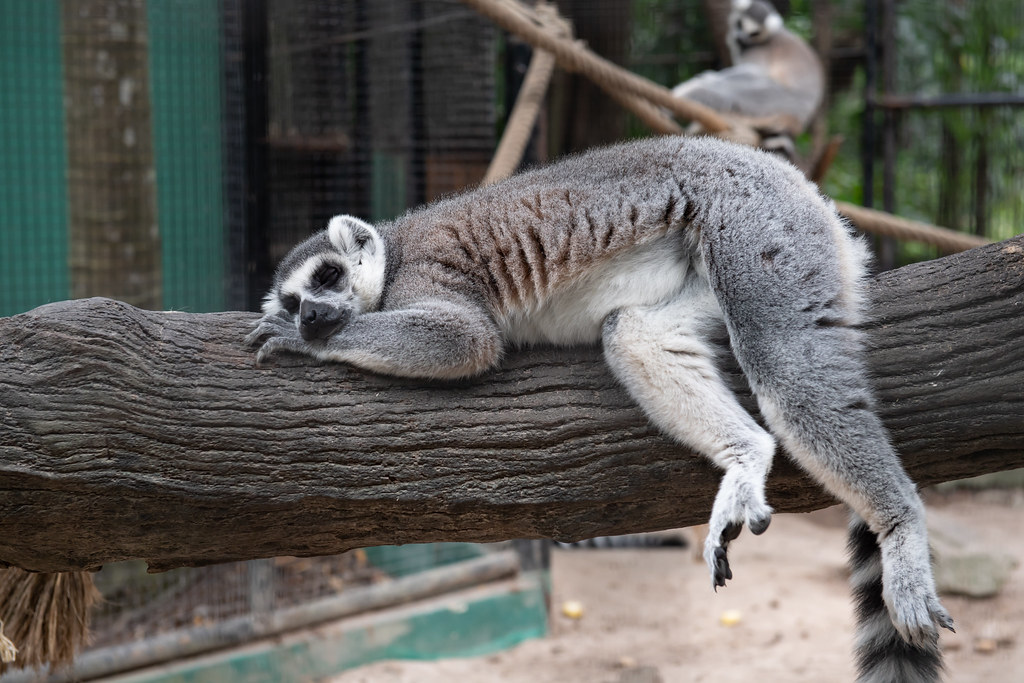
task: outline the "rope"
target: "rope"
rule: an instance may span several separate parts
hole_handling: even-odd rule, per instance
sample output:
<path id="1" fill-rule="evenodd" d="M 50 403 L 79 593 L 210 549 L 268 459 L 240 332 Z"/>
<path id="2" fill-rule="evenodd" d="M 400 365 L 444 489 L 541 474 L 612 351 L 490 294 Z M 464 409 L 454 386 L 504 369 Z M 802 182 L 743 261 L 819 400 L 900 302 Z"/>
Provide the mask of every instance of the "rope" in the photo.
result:
<path id="1" fill-rule="evenodd" d="M 672 96 L 670 90 L 624 69 L 593 53 L 579 42 L 561 37 L 545 29 L 544 22 L 534 11 L 514 0 L 460 0 L 465 4 L 538 49 L 552 53 L 562 69 L 583 74 L 608 93 L 619 91 L 642 97 L 653 104 L 664 108 L 684 119 L 697 121 L 709 132 L 716 133 L 730 129 L 729 123 L 715 111 L 701 104 Z"/>
<path id="2" fill-rule="evenodd" d="M 519 165 L 539 112 L 554 69 L 555 59 L 549 52 L 542 50 L 535 50 L 496 152 L 480 185 L 488 185 L 511 175 Z"/>
<path id="3" fill-rule="evenodd" d="M 547 90 L 556 60 L 550 52 L 536 48 L 497 149 L 481 185 L 488 185 L 511 175 L 518 167 Z M 655 132 L 662 134 L 685 134 L 683 128 L 657 107 L 649 103 L 646 99 L 617 90 L 610 90 L 606 93 L 636 115 L 641 121 Z M 552 6 L 542 4 L 537 7 L 535 17 L 547 28 L 553 28 L 563 40 L 571 38 L 571 24 L 556 12 Z"/>
<path id="4" fill-rule="evenodd" d="M 835 202 L 838 211 L 849 219 L 861 230 L 875 234 L 895 238 L 901 241 L 915 241 L 933 245 L 944 253 L 951 254 L 991 243 L 987 238 L 976 236 L 903 218 L 881 211 L 839 201 Z"/>
<path id="5" fill-rule="evenodd" d="M 12 641 L 3 634 L 3 621 L 0 619 L 0 662 L 6 664 L 13 663 L 15 660 L 18 652 L 17 648 Z"/>
<path id="6" fill-rule="evenodd" d="M 609 96 L 625 108 L 633 113 L 649 128 L 656 133 L 666 135 L 680 135 L 685 134 L 685 130 L 670 117 L 657 107 L 649 103 L 646 99 L 620 91 L 605 91 Z"/>

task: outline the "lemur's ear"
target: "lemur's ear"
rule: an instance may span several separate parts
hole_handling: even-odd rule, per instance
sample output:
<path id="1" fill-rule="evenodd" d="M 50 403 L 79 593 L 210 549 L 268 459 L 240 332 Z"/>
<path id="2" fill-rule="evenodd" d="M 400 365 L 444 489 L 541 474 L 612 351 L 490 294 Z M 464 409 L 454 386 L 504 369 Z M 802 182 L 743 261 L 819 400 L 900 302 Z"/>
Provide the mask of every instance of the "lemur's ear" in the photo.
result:
<path id="1" fill-rule="evenodd" d="M 376 310 L 382 294 L 386 264 L 385 249 L 382 239 L 373 226 L 357 218 L 347 215 L 340 215 L 332 218 L 328 223 L 327 232 L 329 240 L 334 247 L 347 258 L 351 269 L 350 275 L 353 291 L 362 302 L 363 311 Z"/>
<path id="2" fill-rule="evenodd" d="M 350 215 L 340 215 L 332 218 L 328 223 L 327 230 L 329 240 L 336 249 L 350 257 L 356 263 L 361 262 L 363 255 L 374 256 L 382 252 L 381 238 L 372 225 Z"/>

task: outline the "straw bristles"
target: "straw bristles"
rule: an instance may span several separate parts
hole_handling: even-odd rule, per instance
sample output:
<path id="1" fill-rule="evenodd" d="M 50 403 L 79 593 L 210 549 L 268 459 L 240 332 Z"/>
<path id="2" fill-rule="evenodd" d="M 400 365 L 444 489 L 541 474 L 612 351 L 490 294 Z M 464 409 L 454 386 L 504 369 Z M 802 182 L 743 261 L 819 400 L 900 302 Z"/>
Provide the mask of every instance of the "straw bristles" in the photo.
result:
<path id="1" fill-rule="evenodd" d="M 92 575 L 88 572 L 34 573 L 17 568 L 0 568 L 0 655 L 14 655 L 12 663 L 0 656 L 0 674 L 11 668 L 41 667 L 48 664 L 51 670 L 70 663 L 76 651 L 86 642 L 88 635 L 90 608 L 100 600 L 100 595 L 93 583 Z"/>

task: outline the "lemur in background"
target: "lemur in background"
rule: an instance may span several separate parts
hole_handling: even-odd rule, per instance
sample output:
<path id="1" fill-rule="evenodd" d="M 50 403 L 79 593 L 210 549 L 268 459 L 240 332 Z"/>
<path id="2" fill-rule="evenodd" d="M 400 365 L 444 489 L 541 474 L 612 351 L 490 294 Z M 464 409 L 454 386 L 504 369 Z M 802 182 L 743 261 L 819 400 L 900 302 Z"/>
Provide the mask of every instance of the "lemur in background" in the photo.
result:
<path id="1" fill-rule="evenodd" d="M 444 379 L 476 376 L 495 366 L 510 347 L 538 344 L 573 345 L 601 341 L 607 364 L 653 423 L 675 441 L 706 456 L 724 470 L 711 515 L 704 554 L 715 588 L 732 578 L 726 549 L 745 523 L 755 535 L 767 530 L 772 512 L 765 499 L 765 483 L 779 439 L 788 454 L 858 515 L 851 529 L 854 583 L 860 614 L 858 658 L 863 681 L 934 681 L 941 671 L 937 626 L 952 629 L 952 620 L 939 601 L 932 576 L 923 506 L 873 408 L 859 325 L 867 249 L 853 237 L 828 200 L 791 165 L 766 153 L 709 138 L 663 137 L 598 149 L 410 212 L 393 221 L 373 225 L 341 215 L 286 255 L 263 304 L 264 315 L 247 339 L 261 363 L 284 351 L 394 376 Z M 742 408 L 719 372 L 710 340 L 723 326 L 771 434 Z"/>
<path id="2" fill-rule="evenodd" d="M 747 117 L 762 134 L 762 147 L 785 155 L 791 160 L 795 155 L 793 138 L 805 130 L 812 120 L 823 100 L 825 91 L 825 75 L 823 65 L 814 50 L 802 39 L 785 28 L 782 18 L 770 3 L 760 0 L 733 0 L 726 37 L 733 65 L 718 71 L 706 71 L 672 88 L 673 95 L 699 102 L 719 112 Z"/>

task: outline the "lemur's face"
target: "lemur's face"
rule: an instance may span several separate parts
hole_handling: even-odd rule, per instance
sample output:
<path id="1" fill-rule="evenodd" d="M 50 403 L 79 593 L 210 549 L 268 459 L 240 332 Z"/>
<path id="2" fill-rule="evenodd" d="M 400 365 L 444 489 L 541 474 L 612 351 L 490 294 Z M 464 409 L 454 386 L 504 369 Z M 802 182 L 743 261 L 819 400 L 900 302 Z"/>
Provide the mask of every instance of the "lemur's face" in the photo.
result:
<path id="1" fill-rule="evenodd" d="M 742 45 L 749 46 L 767 42 L 783 25 L 782 18 L 770 4 L 757 0 L 742 0 L 733 4 L 732 23 L 732 30 L 736 40 Z"/>
<path id="2" fill-rule="evenodd" d="M 327 229 L 312 236 L 292 249 L 278 267 L 274 284 L 263 303 L 263 314 L 287 316 L 293 320 L 302 338 L 307 341 L 325 340 L 346 326 L 353 316 L 376 307 L 380 296 L 383 278 L 383 244 L 371 226 L 351 217 L 341 216 L 332 219 Z"/>

